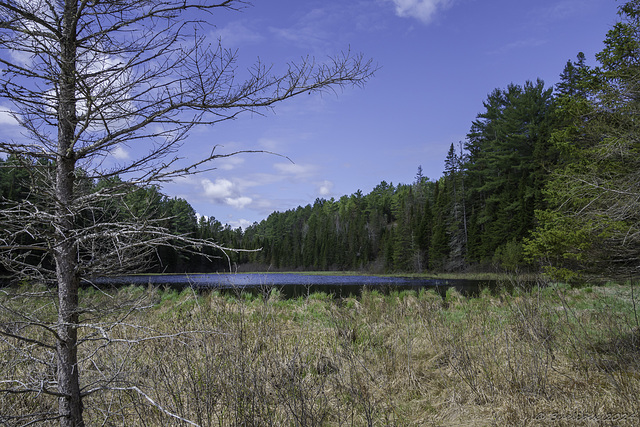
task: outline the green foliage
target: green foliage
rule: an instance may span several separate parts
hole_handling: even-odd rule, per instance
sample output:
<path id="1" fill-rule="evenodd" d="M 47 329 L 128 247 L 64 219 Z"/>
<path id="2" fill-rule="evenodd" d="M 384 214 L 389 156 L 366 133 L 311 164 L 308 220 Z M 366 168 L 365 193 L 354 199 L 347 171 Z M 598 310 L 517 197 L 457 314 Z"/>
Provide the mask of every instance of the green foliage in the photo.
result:
<path id="1" fill-rule="evenodd" d="M 595 69 L 581 68 L 581 91 L 566 91 L 559 100 L 563 116 L 563 126 L 553 134 L 552 142 L 560 154 L 560 158 L 545 191 L 549 206 L 548 211 L 538 213 L 539 226 L 526 245 L 528 256 L 542 259 L 548 271 L 553 275 L 564 280 L 574 280 L 586 275 L 628 276 L 637 274 L 637 260 L 640 255 L 640 146 L 640 128 L 637 122 L 637 116 L 640 109 L 640 66 L 640 1 L 632 0 L 621 6 L 619 12 L 621 19 L 608 33 L 602 51 L 596 55 L 601 67 Z"/>
<path id="2" fill-rule="evenodd" d="M 419 166 L 414 183 L 395 185 L 382 180 L 368 195 L 360 191 L 333 200 L 318 199 L 313 203 L 283 212 L 273 212 L 268 218 L 245 229 L 233 229 L 212 217 L 197 217 L 187 200 L 167 198 L 155 187 L 136 188 L 122 198 L 116 198 L 98 210 L 104 221 L 135 218 L 159 221 L 178 236 L 188 235 L 221 243 L 226 246 L 260 251 L 231 253 L 225 258 L 207 248 L 199 253 L 163 248 L 158 249 L 159 268 L 166 272 L 227 271 L 243 264 L 272 269 L 341 270 L 386 272 L 463 271 L 469 268 L 495 268 L 514 271 L 539 265 L 551 276 L 574 283 L 593 273 L 620 275 L 637 274 L 637 260 L 640 256 L 640 129 L 637 118 L 640 107 L 640 0 L 630 0 L 619 8 L 621 20 L 607 33 L 603 50 L 596 55 L 600 67 L 590 67 L 583 52 L 567 62 L 553 91 L 540 80 L 508 85 L 489 93 L 464 142 L 451 145 L 444 160 L 443 177 L 430 181 Z M 4 203 L 24 197 L 28 192 L 26 172 L 19 167 L 26 159 L 10 158 L 0 162 L 0 192 Z M 114 177 L 93 184 L 96 191 L 122 181 Z"/>
<path id="3" fill-rule="evenodd" d="M 577 56 L 577 62 L 567 61 L 564 69 L 560 76 L 560 82 L 556 85 L 556 89 L 559 95 L 564 98 L 572 97 L 586 99 L 588 95 L 590 86 L 593 84 L 593 77 L 592 72 L 586 62 L 586 58 L 583 52 L 579 52 Z"/>
<path id="4" fill-rule="evenodd" d="M 519 266 L 523 265 L 524 258 L 523 253 L 522 244 L 514 239 L 497 248 L 494 254 L 493 263 L 502 269 L 508 271 L 517 271 Z"/>
<path id="5" fill-rule="evenodd" d="M 264 250 L 250 256 L 251 262 L 268 265 L 278 268 L 302 268 L 308 270 L 334 270 L 423 271 L 429 264 L 428 253 L 430 244 L 431 210 L 434 183 L 422 177 L 412 185 L 395 186 L 384 181 L 374 188 L 370 194 L 365 195 L 360 191 L 336 200 L 317 199 L 314 204 L 283 212 L 275 212 L 265 220 L 244 230 L 242 242 L 245 248 L 264 248 Z"/>
<path id="6" fill-rule="evenodd" d="M 589 230 L 574 218 L 565 216 L 556 211 L 546 210 L 536 212 L 539 224 L 532 236 L 524 241 L 524 256 L 530 262 L 535 262 L 542 266 L 548 275 L 562 281 L 573 282 L 580 279 L 582 275 L 578 273 L 585 258 L 587 251 L 593 244 L 590 238 Z"/>
<path id="7" fill-rule="evenodd" d="M 549 150 L 549 137 L 555 122 L 555 107 L 551 89 L 545 89 L 543 82 L 539 80 L 535 83 L 527 82 L 523 87 L 511 84 L 505 90 L 495 89 L 484 104 L 486 109 L 473 124 L 465 147 L 469 153 L 466 167 L 470 191 L 468 204 L 471 211 L 469 237 L 469 258 L 480 262 L 492 258 L 497 249 L 509 240 L 522 240 L 534 226 L 534 210 L 544 205 L 542 190 L 546 181 L 546 165 L 555 161 L 553 150 Z"/>
<path id="8" fill-rule="evenodd" d="M 357 270 L 364 269 L 377 272 L 461 271 L 473 264 L 487 265 L 496 264 L 501 268 L 516 269 L 529 263 L 522 253 L 522 243 L 536 224 L 535 211 L 545 208 L 547 202 L 543 190 L 548 181 L 548 170 L 556 165 L 560 148 L 552 143 L 551 136 L 559 127 L 565 110 L 574 111 L 579 105 L 557 103 L 550 90 L 540 80 L 493 91 L 484 104 L 485 109 L 473 124 L 466 143 L 458 150 L 452 143 L 444 162 L 444 176 L 435 182 L 427 180 L 419 167 L 414 184 L 396 186 L 383 181 L 366 196 L 360 192 L 334 200 L 318 200 L 312 205 L 284 212 L 276 212 L 264 221 L 245 230 L 244 244 L 251 248 L 264 247 L 263 251 L 253 256 L 252 261 L 277 268 Z M 585 74 L 584 60 L 579 60 L 567 77 L 566 91 L 577 91 Z"/>

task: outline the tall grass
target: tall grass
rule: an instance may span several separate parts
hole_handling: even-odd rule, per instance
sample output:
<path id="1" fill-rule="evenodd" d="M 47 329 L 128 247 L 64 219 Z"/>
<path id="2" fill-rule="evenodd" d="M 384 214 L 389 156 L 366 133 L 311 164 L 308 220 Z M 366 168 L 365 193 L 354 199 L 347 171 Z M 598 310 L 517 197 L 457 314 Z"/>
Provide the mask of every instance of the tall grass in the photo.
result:
<path id="1" fill-rule="evenodd" d="M 577 289 L 543 284 L 526 291 L 516 283 L 514 292 L 484 292 L 477 298 L 464 298 L 453 289 L 443 298 L 433 291 L 380 293 L 368 290 L 359 298 L 334 299 L 321 293 L 294 300 L 283 300 L 277 291 L 256 296 L 167 291 L 155 288 L 125 288 L 111 293 L 87 292 L 82 299 L 89 308 L 116 304 L 119 308 L 99 321 L 109 326 L 110 342 L 90 341 L 83 347 L 81 373 L 87 389 L 101 378 L 111 379 L 103 390 L 87 396 L 84 403 L 88 425 L 154 426 L 159 425 L 296 425 L 300 426 L 349 425 L 468 425 L 592 425 L 615 419 L 615 425 L 637 425 L 640 421 L 640 333 L 635 306 L 638 301 L 629 284 Z M 41 369 L 6 339 L 0 343 L 0 377 L 4 379 L 37 373 Z M 0 394 L 0 414 L 14 414 L 55 405 L 55 400 L 44 396 Z M 48 306 L 23 299 L 23 309 L 46 311 Z M 4 309 L 0 324 L 16 325 L 15 315 Z M 84 335 L 95 332 L 92 327 L 82 331 Z M 147 307 L 124 311 L 123 307 Z"/>

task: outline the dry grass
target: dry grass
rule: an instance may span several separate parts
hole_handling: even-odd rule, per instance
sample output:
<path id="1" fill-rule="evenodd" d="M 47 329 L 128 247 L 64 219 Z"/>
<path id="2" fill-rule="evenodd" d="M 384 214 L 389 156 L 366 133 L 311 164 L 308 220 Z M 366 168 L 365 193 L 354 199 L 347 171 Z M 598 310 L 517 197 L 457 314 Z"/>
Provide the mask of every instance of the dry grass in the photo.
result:
<path id="1" fill-rule="evenodd" d="M 593 288 L 539 287 L 530 292 L 484 293 L 469 300 L 450 290 L 444 300 L 434 292 L 381 294 L 367 291 L 361 297 L 336 300 L 320 293 L 296 300 L 282 300 L 276 292 L 263 296 L 180 293 L 155 289 L 127 288 L 115 292 L 112 299 L 96 292 L 86 292 L 83 299 L 88 307 L 105 307 L 107 301 L 120 308 L 99 320 L 104 326 L 121 319 L 108 333 L 112 342 L 89 341 L 81 349 L 83 382 L 105 385 L 105 389 L 87 396 L 84 403 L 88 425 L 188 425 L 184 419 L 201 426 L 252 425 L 444 425 L 637 425 L 640 421 L 640 336 L 634 304 L 638 299 L 629 286 L 611 285 Z M 41 395 L 0 395 L 0 414 L 16 414 L 55 406 L 55 400 Z M 0 341 L 4 361 L 0 367 L 2 379 L 36 374 L 46 376 L 37 366 Z M 3 325 L 16 324 L 6 310 L 1 313 Z M 143 310 L 126 311 L 133 304 L 150 306 Z M 81 331 L 87 336 L 96 330 L 88 326 Z"/>

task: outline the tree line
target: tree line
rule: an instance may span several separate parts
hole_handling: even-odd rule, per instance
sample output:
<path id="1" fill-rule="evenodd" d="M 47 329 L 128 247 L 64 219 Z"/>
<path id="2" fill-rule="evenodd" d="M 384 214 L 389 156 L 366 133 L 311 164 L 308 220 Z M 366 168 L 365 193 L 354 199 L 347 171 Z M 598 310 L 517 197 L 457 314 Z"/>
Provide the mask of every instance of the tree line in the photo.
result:
<path id="1" fill-rule="evenodd" d="M 165 230 L 170 237 L 162 244 L 157 245 L 152 253 L 147 253 L 143 261 L 143 272 L 174 272 L 206 271 L 210 269 L 228 269 L 229 263 L 227 257 L 216 247 L 195 249 L 181 241 L 181 237 L 199 240 L 235 241 L 234 231 L 213 218 L 198 217 L 193 207 L 184 198 L 170 197 L 162 193 L 158 185 L 138 185 L 125 183 L 117 176 L 92 180 L 85 180 L 82 191 L 88 193 L 98 193 L 115 189 L 119 189 L 112 193 L 112 197 L 106 198 L 90 212 L 86 212 L 81 222 L 90 223 L 123 223 L 134 220 Z M 0 159 L 0 209 L 11 209 L 14 203 L 32 199 L 34 195 L 34 188 L 39 182 L 24 166 L 27 159 L 10 156 L 6 159 Z M 50 256 L 40 257 L 33 252 L 36 247 L 44 239 L 35 237 L 34 232 L 32 236 L 24 235 L 19 239 L 25 250 L 26 259 L 34 263 L 44 263 L 52 268 L 53 260 Z M 51 171 L 56 165 L 52 162 L 40 159 L 32 162 L 38 163 L 39 171 L 45 169 Z M 85 171 L 79 170 L 80 175 L 85 175 Z"/>
<path id="2" fill-rule="evenodd" d="M 396 185 L 383 181 L 367 194 L 360 191 L 336 199 L 317 199 L 314 203 L 274 214 L 244 229 L 233 229 L 210 216 L 199 216 L 186 200 L 164 196 L 156 185 L 137 186 L 119 198 L 111 199 L 101 212 L 112 212 L 103 218 L 112 221 L 140 218 L 155 222 L 175 235 L 212 241 L 244 251 L 222 253 L 216 248 L 183 248 L 178 239 L 156 248 L 146 270 L 169 272 L 226 271 L 245 268 L 314 270 L 358 270 L 376 272 L 411 272 L 542 268 L 559 277 L 571 279 L 585 273 L 632 274 L 636 272 L 640 170 L 637 166 L 638 139 L 636 126 L 639 104 L 640 16 L 639 1 L 631 1 L 620 7 L 621 19 L 606 36 L 604 49 L 596 56 L 599 65 L 590 68 L 581 52 L 574 61 L 567 62 L 555 87 L 547 87 L 541 79 L 495 89 L 488 94 L 464 141 L 453 142 L 443 162 L 443 175 L 435 181 L 424 176 L 419 165 L 413 183 Z M 19 200 L 30 195 L 27 173 L 14 156 L 0 162 L 0 190 L 4 200 Z M 89 182 L 95 191 L 122 182 L 115 176 Z"/>
<path id="3" fill-rule="evenodd" d="M 473 124 L 466 142 L 452 145 L 444 161 L 444 175 L 436 181 L 424 177 L 420 165 L 413 183 L 395 185 L 383 181 L 366 195 L 359 190 L 352 195 L 330 200 L 318 199 L 312 204 L 283 212 L 274 212 L 268 218 L 245 229 L 233 229 L 212 217 L 197 217 L 195 211 L 185 199 L 164 196 L 157 186 L 140 186 L 107 201 L 100 209 L 102 222 L 122 222 L 136 218 L 155 223 L 176 235 L 214 241 L 231 248 L 241 248 L 247 251 L 222 254 L 214 248 L 203 248 L 198 251 L 181 246 L 176 240 L 157 246 L 147 271 L 184 272 L 232 270 L 250 264 L 255 268 L 321 270 L 363 270 L 380 272 L 458 271 L 473 266 L 485 267 L 496 264 L 514 266 L 522 263 L 520 244 L 534 226 L 534 210 L 543 204 L 542 189 L 546 182 L 545 167 L 556 161 L 548 139 L 557 122 L 556 99 L 540 80 L 523 86 L 510 85 L 504 90 L 496 89 L 485 102 L 485 110 Z M 5 200 L 16 200 L 29 196 L 27 171 L 19 166 L 18 158 L 9 157 L 0 167 L 0 189 Z M 87 182 L 85 191 L 92 192 L 123 184 L 116 176 Z"/>
<path id="4" fill-rule="evenodd" d="M 213 240 L 227 247 L 248 250 L 222 254 L 214 248 L 182 250 L 178 240 L 157 247 L 150 271 L 229 271 L 251 264 L 255 268 L 314 270 L 360 270 L 376 272 L 407 272 L 542 268 L 560 277 L 575 278 L 580 272 L 635 273 L 639 232 L 637 210 L 640 181 L 638 162 L 637 118 L 640 96 L 637 88 L 640 72 L 635 62 L 640 58 L 640 4 L 633 0 L 620 8 L 621 21 L 606 35 L 604 50 L 597 55 L 599 66 L 589 67 L 582 53 L 566 64 L 555 87 L 546 87 L 541 79 L 495 89 L 487 96 L 464 141 L 452 143 L 443 164 L 443 175 L 435 181 L 424 176 L 419 165 L 414 182 L 395 185 L 383 181 L 367 194 L 360 191 L 333 200 L 318 199 L 312 204 L 273 214 L 245 229 L 233 229 L 212 217 L 198 217 L 186 200 L 164 196 L 157 186 L 143 186 L 112 201 L 110 220 L 141 218 L 157 221 L 174 235 Z M 10 167 L 16 160 L 9 157 L 0 169 L 0 188 L 4 199 L 20 199 L 30 192 L 20 184 L 27 181 L 24 169 Z M 115 183 L 117 176 L 93 182 L 96 190 Z"/>
<path id="5" fill-rule="evenodd" d="M 307 206 L 271 214 L 267 219 L 244 230 L 234 230 L 234 242 L 244 248 L 262 248 L 261 252 L 238 254 L 237 262 L 253 262 L 275 268 L 357 270 L 384 272 L 461 271 L 471 269 L 541 269 L 555 277 L 568 280 L 579 280 L 595 276 L 626 278 L 637 277 L 640 251 L 640 58 L 640 1 L 632 0 L 619 7 L 620 21 L 606 34 L 603 50 L 596 55 L 597 66 L 589 66 L 583 53 L 566 63 L 555 86 L 547 88 L 541 79 L 496 89 L 487 96 L 464 141 L 452 143 L 444 162 L 443 176 L 436 180 L 427 180 L 419 166 L 414 183 L 394 185 L 383 181 L 368 194 L 358 192 L 332 200 L 319 199 Z"/>

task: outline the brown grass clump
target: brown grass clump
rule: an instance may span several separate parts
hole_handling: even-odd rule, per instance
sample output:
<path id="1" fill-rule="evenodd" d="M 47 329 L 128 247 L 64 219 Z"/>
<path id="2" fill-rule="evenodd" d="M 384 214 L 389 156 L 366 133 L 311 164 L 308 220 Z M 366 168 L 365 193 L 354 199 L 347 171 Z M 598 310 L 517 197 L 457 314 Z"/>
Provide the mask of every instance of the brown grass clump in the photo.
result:
<path id="1" fill-rule="evenodd" d="M 88 308 L 118 307 L 110 312 L 102 310 L 99 318 L 88 309 L 82 332 L 86 338 L 94 335 L 100 323 L 105 339 L 91 339 L 83 344 L 81 373 L 86 390 L 96 389 L 85 397 L 85 415 L 89 425 L 155 426 L 160 425 L 297 425 L 304 426 L 375 425 L 637 425 L 640 421 L 640 332 L 635 307 L 637 299 L 628 285 L 575 289 L 540 284 L 531 291 L 484 292 L 478 298 L 466 298 L 451 290 L 444 298 L 432 291 L 379 293 L 371 290 L 358 298 L 335 299 L 322 293 L 295 300 L 283 300 L 277 292 L 255 296 L 134 288 L 121 289 L 108 295 L 87 291 L 82 298 Z M 24 354 L 33 351 L 46 358 L 45 350 L 17 345 L 6 338 L 0 342 L 2 381 L 17 380 L 24 376 L 50 375 Z M 20 425 L 9 416 L 55 407 L 55 398 L 6 393 L 0 395 L 0 422 Z M 17 324 L 11 311 L 2 310 L 0 323 L 4 328 Z M 48 305 L 25 300 L 20 303 L 29 310 L 45 312 Z M 36 327 L 31 333 L 42 334 Z"/>

